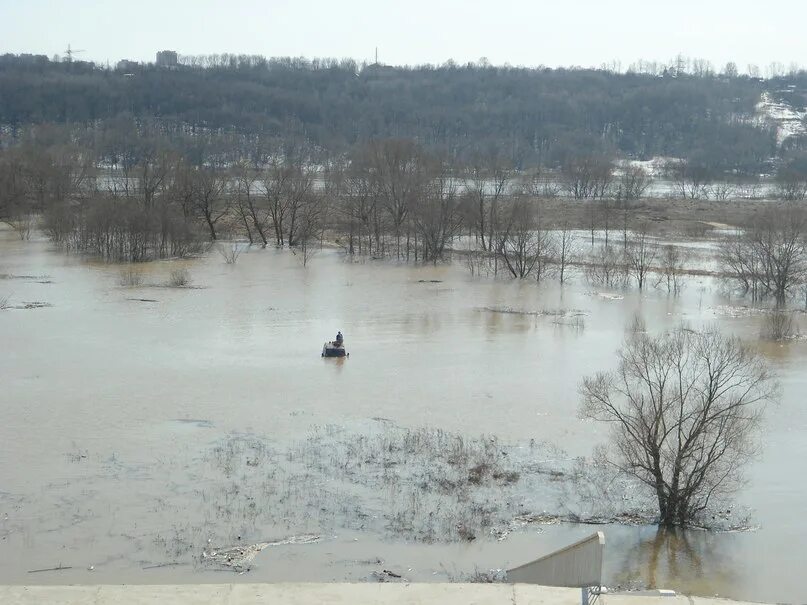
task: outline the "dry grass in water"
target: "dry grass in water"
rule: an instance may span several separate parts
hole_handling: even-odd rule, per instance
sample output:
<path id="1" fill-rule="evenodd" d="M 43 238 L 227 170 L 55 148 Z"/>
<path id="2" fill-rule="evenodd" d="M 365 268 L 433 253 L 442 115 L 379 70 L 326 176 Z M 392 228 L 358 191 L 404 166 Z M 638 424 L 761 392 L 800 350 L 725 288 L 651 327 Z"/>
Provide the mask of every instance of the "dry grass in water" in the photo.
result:
<path id="1" fill-rule="evenodd" d="M 142 273 L 132 267 L 126 267 L 119 272 L 119 284 L 124 287 L 137 287 L 142 285 L 143 280 Z"/>
<path id="2" fill-rule="evenodd" d="M 544 525 L 567 522 L 639 524 L 653 522 L 653 510 L 642 508 L 647 499 L 642 487 L 614 476 L 612 467 L 600 467 L 590 460 L 572 460 L 556 447 L 541 443 L 504 444 L 492 436 L 469 437 L 434 429 L 406 429 L 384 422 L 369 422 L 350 429 L 331 425 L 316 428 L 292 444 L 250 434 L 229 434 L 200 451 L 194 446 L 146 466 L 89 455 L 77 443 L 67 455 L 69 461 L 82 465 L 95 490 L 99 479 L 117 486 L 121 476 L 140 482 L 134 503 L 146 532 L 118 534 L 131 542 L 145 566 L 187 565 L 240 572 L 265 563 L 263 548 L 310 549 L 315 541 L 350 540 L 350 536 L 428 543 L 506 539 L 511 532 L 540 530 Z M 73 526 L 74 509 L 64 507 L 64 502 L 74 502 L 75 511 L 85 511 L 84 498 L 64 488 L 51 513 L 67 526 Z M 474 581 L 495 580 L 483 572 Z"/>
<path id="3" fill-rule="evenodd" d="M 763 337 L 775 341 L 780 341 L 792 339 L 794 335 L 795 324 L 792 313 L 782 309 L 775 309 L 766 315 L 763 328 Z"/>
<path id="4" fill-rule="evenodd" d="M 204 477 L 198 478 L 196 496 L 199 506 L 197 527 L 214 520 L 215 529 L 207 528 L 214 545 L 257 544 L 272 536 L 326 535 L 348 530 L 427 543 L 471 541 L 484 538 L 503 539 L 512 531 L 530 525 L 615 516 L 629 508 L 625 485 L 609 476 L 607 485 L 614 485 L 612 500 L 599 493 L 581 497 L 579 483 L 605 484 L 603 478 L 575 471 L 577 465 L 551 444 L 504 445 L 492 436 L 467 437 L 435 429 L 410 429 L 374 424 L 372 429 L 358 432 L 331 425 L 314 429 L 305 439 L 281 448 L 261 437 L 234 435 L 216 445 L 198 466 L 206 469 Z M 182 501 L 175 503 L 176 512 L 187 517 L 192 507 Z M 198 543 L 198 554 L 207 546 L 205 542 Z"/>
<path id="5" fill-rule="evenodd" d="M 226 264 L 236 264 L 237 261 L 242 251 L 242 249 L 238 243 L 232 243 L 228 245 L 220 244 L 217 248 L 218 252 L 223 258 Z"/>
<path id="6" fill-rule="evenodd" d="M 168 287 L 180 288 L 189 286 L 191 282 L 190 274 L 187 269 L 179 268 L 171 271 L 168 282 Z"/>

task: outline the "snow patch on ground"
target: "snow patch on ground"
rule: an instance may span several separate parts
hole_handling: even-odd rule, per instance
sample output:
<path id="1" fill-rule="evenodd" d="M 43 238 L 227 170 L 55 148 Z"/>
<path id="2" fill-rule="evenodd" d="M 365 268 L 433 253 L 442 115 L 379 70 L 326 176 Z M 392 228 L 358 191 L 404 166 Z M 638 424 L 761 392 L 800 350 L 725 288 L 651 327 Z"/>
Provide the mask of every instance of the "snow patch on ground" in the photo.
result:
<path id="1" fill-rule="evenodd" d="M 768 92 L 764 92 L 756 108 L 758 122 L 775 126 L 777 130 L 777 144 L 781 146 L 789 137 L 807 135 L 807 127 L 804 123 L 807 119 L 807 112 L 797 111 L 787 103 L 775 101 Z"/>
<path id="2" fill-rule="evenodd" d="M 657 156 L 647 160 L 619 160 L 616 162 L 617 166 L 617 174 L 622 174 L 628 168 L 643 168 L 650 176 L 655 178 L 663 176 L 666 172 L 668 167 L 682 161 L 680 158 Z"/>

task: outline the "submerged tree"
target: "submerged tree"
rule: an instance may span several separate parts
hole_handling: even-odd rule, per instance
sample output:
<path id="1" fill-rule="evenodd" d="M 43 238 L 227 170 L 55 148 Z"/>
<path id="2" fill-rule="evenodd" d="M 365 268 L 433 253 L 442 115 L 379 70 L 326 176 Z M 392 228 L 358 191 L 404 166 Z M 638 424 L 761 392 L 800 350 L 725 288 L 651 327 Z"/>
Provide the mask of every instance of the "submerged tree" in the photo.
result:
<path id="1" fill-rule="evenodd" d="M 777 306 L 784 306 L 789 294 L 807 279 L 807 214 L 799 205 L 785 208 L 766 209 L 741 231 L 725 240 L 720 249 L 720 257 L 725 273 L 742 285 L 745 292 L 750 292 L 755 300 L 769 296 L 773 297 Z"/>
<path id="2" fill-rule="evenodd" d="M 622 471 L 635 477 L 653 490 L 658 502 L 660 524 L 664 526 L 686 526 L 695 523 L 714 500 L 734 493 L 741 481 L 743 468 L 755 451 L 754 436 L 766 404 L 775 399 L 776 388 L 768 368 L 760 356 L 736 339 L 724 337 L 713 331 L 698 332 L 682 327 L 663 335 L 631 334 L 618 354 L 619 364 L 615 371 L 598 373 L 583 380 L 580 416 L 612 424 L 611 441 L 603 450 L 607 460 Z"/>
<path id="3" fill-rule="evenodd" d="M 629 240 L 625 249 L 625 258 L 628 272 L 635 278 L 639 289 L 643 289 L 648 275 L 652 269 L 652 265 L 656 259 L 658 252 L 658 247 L 655 241 L 650 238 L 648 234 L 648 228 L 646 224 L 642 224 L 636 231 L 631 239 Z"/>
<path id="4" fill-rule="evenodd" d="M 422 252 L 420 260 L 436 263 L 444 254 L 446 250 L 459 232 L 461 224 L 460 203 L 456 185 L 451 176 L 450 164 L 438 158 L 433 160 L 429 170 L 431 178 L 421 197 L 412 209 L 412 216 L 416 237 L 420 240 Z M 417 260 L 417 243 L 415 252 Z"/>
<path id="5" fill-rule="evenodd" d="M 507 192 L 508 184 L 512 177 L 512 169 L 505 158 L 496 149 L 487 154 L 476 154 L 468 167 L 464 180 L 465 188 L 472 203 L 472 222 L 475 233 L 480 242 L 483 251 L 493 251 L 495 247 L 495 240 L 498 223 L 500 202 Z"/>
<path id="6" fill-rule="evenodd" d="M 513 278 L 524 279 L 531 276 L 540 282 L 549 270 L 551 259 L 555 256 L 552 238 L 542 224 L 539 205 L 532 205 L 523 197 L 518 197 L 510 203 L 510 207 L 496 243 L 496 256 L 506 268 Z"/>

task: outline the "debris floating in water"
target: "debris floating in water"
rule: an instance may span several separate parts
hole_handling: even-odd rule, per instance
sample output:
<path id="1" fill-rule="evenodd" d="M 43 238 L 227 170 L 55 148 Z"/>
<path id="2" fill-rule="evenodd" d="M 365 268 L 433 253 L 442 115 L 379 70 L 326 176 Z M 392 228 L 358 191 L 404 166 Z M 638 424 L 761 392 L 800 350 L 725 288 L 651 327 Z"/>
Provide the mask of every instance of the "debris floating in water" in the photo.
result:
<path id="1" fill-rule="evenodd" d="M 38 569 L 30 570 L 26 573 L 35 573 L 66 570 L 72 569 L 72 566 L 62 566 L 61 561 L 57 567 Z"/>
<path id="2" fill-rule="evenodd" d="M 282 540 L 270 542 L 262 542 L 244 546 L 205 549 L 202 553 L 202 561 L 212 564 L 220 565 L 238 572 L 248 571 L 252 562 L 261 551 L 272 546 L 307 544 L 315 543 L 320 541 L 321 535 L 305 534 L 298 536 L 292 536 Z"/>

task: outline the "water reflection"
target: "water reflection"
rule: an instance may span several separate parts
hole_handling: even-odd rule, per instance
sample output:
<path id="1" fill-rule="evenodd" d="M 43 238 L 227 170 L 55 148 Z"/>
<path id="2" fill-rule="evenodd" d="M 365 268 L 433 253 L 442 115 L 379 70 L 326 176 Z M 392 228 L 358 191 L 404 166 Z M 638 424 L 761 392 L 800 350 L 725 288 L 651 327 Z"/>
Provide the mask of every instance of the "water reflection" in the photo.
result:
<path id="1" fill-rule="evenodd" d="M 322 357 L 323 362 L 334 367 L 336 372 L 342 372 L 348 357 Z"/>
<path id="2" fill-rule="evenodd" d="M 673 589 L 686 594 L 710 595 L 717 593 L 724 594 L 737 584 L 740 574 L 730 557 L 723 538 L 730 538 L 729 534 L 715 534 L 707 532 L 660 527 L 656 529 L 648 528 L 642 531 L 640 537 L 632 545 L 625 548 L 622 553 L 612 553 L 620 562 L 615 565 L 612 577 L 616 584 L 625 588 L 648 588 Z"/>

